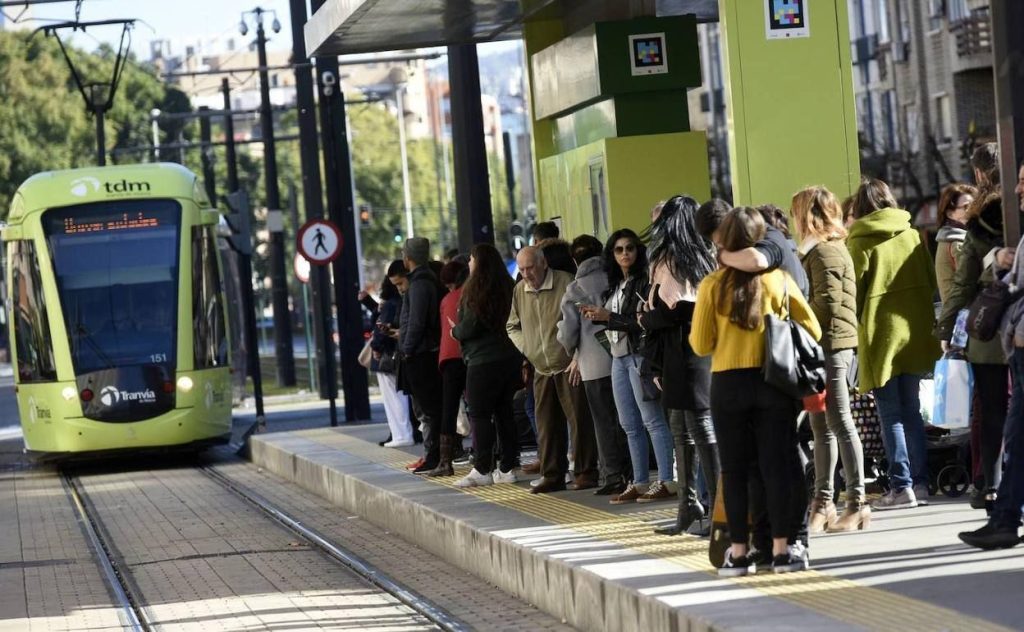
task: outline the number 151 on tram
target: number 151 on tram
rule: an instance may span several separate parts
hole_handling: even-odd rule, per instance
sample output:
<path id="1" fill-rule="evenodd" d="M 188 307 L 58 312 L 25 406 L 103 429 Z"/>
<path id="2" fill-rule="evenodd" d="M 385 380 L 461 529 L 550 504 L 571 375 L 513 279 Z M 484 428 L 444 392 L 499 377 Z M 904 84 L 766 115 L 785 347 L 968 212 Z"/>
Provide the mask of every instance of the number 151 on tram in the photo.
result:
<path id="1" fill-rule="evenodd" d="M 228 441 L 231 429 L 231 385 L 225 301 L 221 281 L 216 232 L 219 221 L 195 175 L 177 164 L 144 164 L 40 173 L 30 178 L 16 191 L 2 237 L 6 248 L 7 302 L 18 405 L 26 451 L 35 456 L 56 458 L 107 451 L 167 447 L 199 447 Z"/>

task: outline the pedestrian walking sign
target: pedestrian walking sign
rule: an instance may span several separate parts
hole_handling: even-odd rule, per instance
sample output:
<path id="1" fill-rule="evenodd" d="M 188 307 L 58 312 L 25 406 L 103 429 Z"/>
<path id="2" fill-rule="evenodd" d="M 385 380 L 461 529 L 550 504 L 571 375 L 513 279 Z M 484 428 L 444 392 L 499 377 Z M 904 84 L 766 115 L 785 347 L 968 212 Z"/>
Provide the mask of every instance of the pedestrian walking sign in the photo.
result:
<path id="1" fill-rule="evenodd" d="M 342 245 L 342 236 L 338 228 L 330 221 L 321 218 L 317 218 L 309 221 L 299 229 L 297 237 L 297 248 L 299 253 L 313 265 L 325 265 L 336 259 L 340 252 Z"/>

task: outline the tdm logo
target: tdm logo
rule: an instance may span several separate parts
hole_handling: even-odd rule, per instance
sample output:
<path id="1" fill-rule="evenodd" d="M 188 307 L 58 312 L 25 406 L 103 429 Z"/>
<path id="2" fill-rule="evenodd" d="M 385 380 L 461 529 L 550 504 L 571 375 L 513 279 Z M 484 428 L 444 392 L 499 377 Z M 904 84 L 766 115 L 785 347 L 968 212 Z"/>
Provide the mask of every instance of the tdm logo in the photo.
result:
<path id="1" fill-rule="evenodd" d="M 118 403 L 120 400 L 120 392 L 118 388 L 114 386 L 105 386 L 100 392 L 100 400 L 102 404 L 108 407 Z"/>
<path id="2" fill-rule="evenodd" d="M 151 191 L 151 185 L 147 182 L 131 182 L 126 180 L 122 180 L 118 182 L 106 182 L 102 184 L 107 193 L 147 193 Z"/>
<path id="3" fill-rule="evenodd" d="M 71 187 L 70 192 L 77 197 L 84 197 L 90 193 L 98 191 L 101 183 L 97 178 L 87 176 L 75 179 L 71 183 Z"/>
<path id="4" fill-rule="evenodd" d="M 105 406 L 109 407 L 117 404 L 122 401 L 129 402 L 152 403 L 156 401 L 156 393 L 150 389 L 146 389 L 141 391 L 123 391 L 114 386 L 107 386 L 100 390 L 100 402 Z"/>

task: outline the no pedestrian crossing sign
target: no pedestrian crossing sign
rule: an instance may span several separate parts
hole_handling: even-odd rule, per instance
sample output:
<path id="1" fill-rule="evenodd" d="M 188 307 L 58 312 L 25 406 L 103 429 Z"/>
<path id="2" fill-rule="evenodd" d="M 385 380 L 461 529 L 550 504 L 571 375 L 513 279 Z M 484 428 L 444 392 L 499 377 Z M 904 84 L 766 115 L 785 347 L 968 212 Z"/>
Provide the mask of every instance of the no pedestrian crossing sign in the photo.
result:
<path id="1" fill-rule="evenodd" d="M 340 253 L 342 245 L 342 236 L 338 228 L 327 219 L 317 218 L 309 221 L 300 228 L 297 235 L 297 251 L 313 265 L 325 265 L 336 259 Z"/>

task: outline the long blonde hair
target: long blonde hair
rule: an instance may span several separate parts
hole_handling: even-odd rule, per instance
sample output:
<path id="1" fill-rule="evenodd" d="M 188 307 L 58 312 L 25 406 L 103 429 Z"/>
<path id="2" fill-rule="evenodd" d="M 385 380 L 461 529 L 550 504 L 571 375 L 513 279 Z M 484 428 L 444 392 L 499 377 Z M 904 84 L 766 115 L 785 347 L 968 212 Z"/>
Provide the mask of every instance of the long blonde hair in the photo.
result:
<path id="1" fill-rule="evenodd" d="M 792 199 L 792 212 L 797 230 L 802 239 L 812 237 L 822 241 L 845 238 L 847 233 L 844 223 L 844 214 L 842 206 L 834 194 L 823 186 L 812 186 L 797 192 Z"/>

